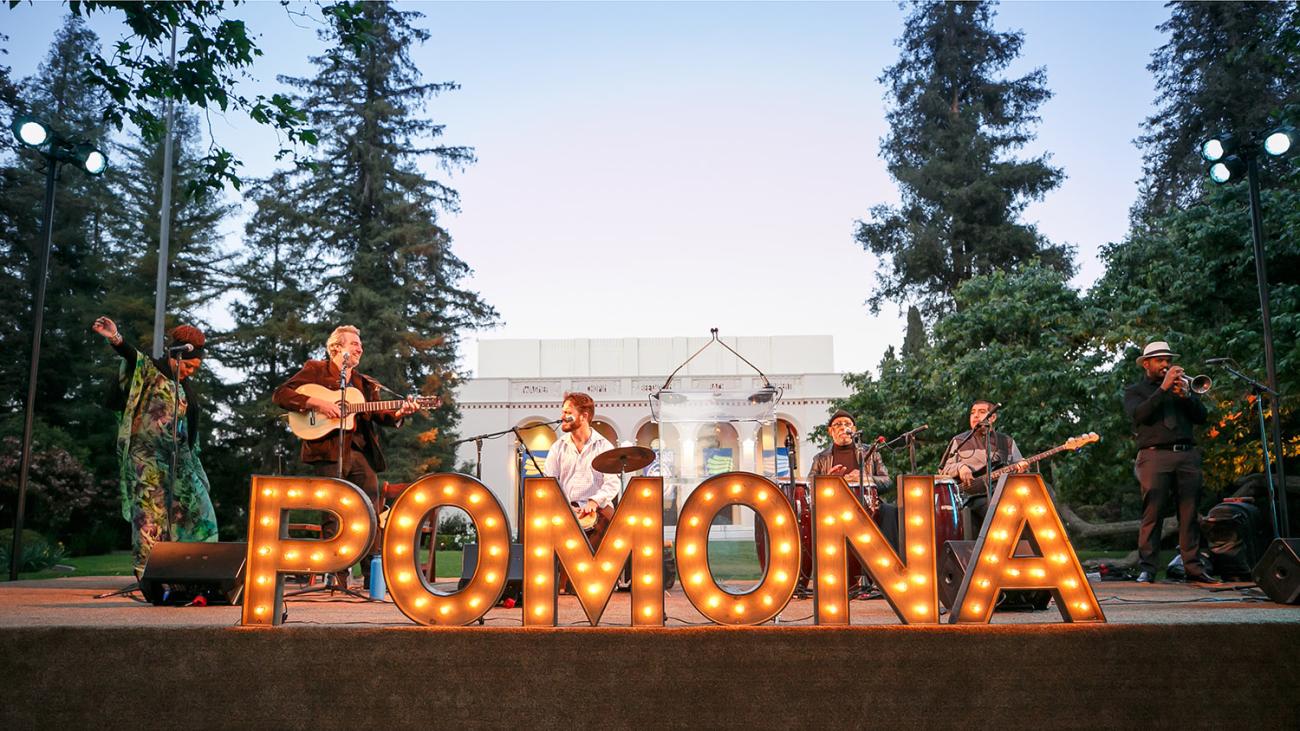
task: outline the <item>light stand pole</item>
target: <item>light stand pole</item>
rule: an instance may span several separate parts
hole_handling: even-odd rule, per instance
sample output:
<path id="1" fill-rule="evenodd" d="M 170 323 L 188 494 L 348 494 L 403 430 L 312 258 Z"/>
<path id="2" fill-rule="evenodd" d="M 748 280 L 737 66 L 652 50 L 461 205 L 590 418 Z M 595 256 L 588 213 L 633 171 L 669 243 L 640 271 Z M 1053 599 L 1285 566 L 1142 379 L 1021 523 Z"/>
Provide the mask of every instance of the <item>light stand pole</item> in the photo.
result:
<path id="1" fill-rule="evenodd" d="M 1281 403 L 1276 373 L 1262 223 L 1257 156 L 1252 153 L 1247 156 L 1247 169 L 1248 191 L 1254 259 L 1260 305 L 1267 386 L 1270 391 L 1273 452 L 1276 476 L 1275 482 L 1279 489 L 1280 498 L 1275 501 L 1274 509 L 1279 529 L 1278 537 L 1290 537 L 1291 533 L 1288 512 L 1288 495 L 1285 475 L 1282 430 L 1280 416 Z M 1269 469 L 1267 462 L 1263 468 Z"/>
<path id="2" fill-rule="evenodd" d="M 16 581 L 21 563 L 23 525 L 25 509 L 25 497 L 30 473 L 35 400 L 37 393 L 37 380 L 42 338 L 44 304 L 52 244 L 53 212 L 55 196 L 55 186 L 59 165 L 68 162 L 79 162 L 91 175 L 99 175 L 106 167 L 107 161 L 103 154 L 86 143 L 66 138 L 30 118 L 18 117 L 13 126 L 15 134 L 23 144 L 37 149 L 47 164 L 42 226 L 40 239 L 39 264 L 33 308 L 33 329 L 30 359 L 28 392 L 26 401 L 14 529 L 10 556 L 9 581 Z"/>

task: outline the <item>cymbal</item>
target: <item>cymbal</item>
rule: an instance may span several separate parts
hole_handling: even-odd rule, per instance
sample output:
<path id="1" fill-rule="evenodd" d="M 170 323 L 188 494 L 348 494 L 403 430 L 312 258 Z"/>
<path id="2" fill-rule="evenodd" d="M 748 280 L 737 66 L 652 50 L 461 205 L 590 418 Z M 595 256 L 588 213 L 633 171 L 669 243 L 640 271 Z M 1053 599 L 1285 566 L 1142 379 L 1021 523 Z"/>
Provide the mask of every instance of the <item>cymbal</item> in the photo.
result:
<path id="1" fill-rule="evenodd" d="M 607 474 L 614 474 L 639 470 L 651 464 L 655 458 L 655 452 L 647 447 L 632 446 L 612 449 L 600 454 L 593 459 L 592 466 L 595 470 Z"/>

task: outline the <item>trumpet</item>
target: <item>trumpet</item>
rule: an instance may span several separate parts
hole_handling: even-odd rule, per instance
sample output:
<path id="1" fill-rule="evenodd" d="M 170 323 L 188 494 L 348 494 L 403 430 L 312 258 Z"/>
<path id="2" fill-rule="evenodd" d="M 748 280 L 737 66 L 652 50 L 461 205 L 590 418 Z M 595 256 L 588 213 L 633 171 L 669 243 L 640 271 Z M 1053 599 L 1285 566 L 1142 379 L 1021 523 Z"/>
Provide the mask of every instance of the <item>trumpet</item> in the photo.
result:
<path id="1" fill-rule="evenodd" d="M 1206 375 L 1200 375 L 1190 378 L 1185 375 L 1179 377 L 1182 389 L 1186 392 L 1202 395 L 1210 391 L 1213 385 L 1212 379 Z"/>

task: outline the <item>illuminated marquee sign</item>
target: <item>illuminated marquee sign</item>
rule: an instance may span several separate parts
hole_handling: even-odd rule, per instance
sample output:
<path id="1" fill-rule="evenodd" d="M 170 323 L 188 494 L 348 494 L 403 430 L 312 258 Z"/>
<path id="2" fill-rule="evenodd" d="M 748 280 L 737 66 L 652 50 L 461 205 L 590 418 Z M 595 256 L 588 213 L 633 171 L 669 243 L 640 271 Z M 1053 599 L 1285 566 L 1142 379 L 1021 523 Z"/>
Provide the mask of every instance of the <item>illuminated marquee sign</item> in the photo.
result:
<path id="1" fill-rule="evenodd" d="M 505 512 L 495 494 L 474 478 L 459 474 L 430 474 L 411 484 L 392 505 L 382 547 L 384 576 L 395 605 L 414 622 L 427 625 L 466 625 L 481 619 L 501 598 L 509 571 L 510 536 Z M 792 599 L 802 557 L 796 514 L 782 490 L 768 479 L 752 473 L 730 472 L 711 477 L 696 487 L 684 504 L 677 527 L 676 560 L 686 598 L 707 619 L 723 625 L 755 625 L 772 620 Z M 590 624 L 597 625 L 625 567 L 630 567 L 632 625 L 664 625 L 662 477 L 632 478 L 600 546 L 591 546 L 554 478 L 531 478 L 525 482 L 523 538 L 524 625 L 555 627 L 561 566 L 569 578 Z M 849 624 L 848 557 L 857 557 L 903 623 L 938 623 L 933 478 L 926 476 L 905 476 L 899 482 L 902 553 L 895 552 L 842 477 L 817 477 L 812 504 L 816 623 L 824 625 Z M 348 568 L 373 544 L 377 523 L 370 501 L 360 489 L 346 481 L 328 478 L 255 476 L 252 481 L 246 588 L 242 617 L 244 625 L 274 625 L 282 622 L 284 577 L 289 574 L 334 572 Z M 1040 589 L 1051 591 L 1066 622 L 1105 622 L 1044 484 L 1037 475 L 1015 475 L 996 494 L 949 620 L 954 623 L 988 623 L 999 590 Z M 768 560 L 761 581 L 745 592 L 729 591 L 714 580 L 708 561 L 708 530 L 718 511 L 738 504 L 753 509 L 768 531 Z M 417 566 L 421 525 L 442 506 L 463 509 L 475 525 L 479 539 L 478 563 L 465 587 L 449 594 L 433 589 Z M 289 539 L 286 518 L 289 510 L 324 510 L 339 517 L 341 532 L 325 540 Z M 1041 548 L 1039 556 L 1014 556 L 1014 545 L 1026 534 Z"/>

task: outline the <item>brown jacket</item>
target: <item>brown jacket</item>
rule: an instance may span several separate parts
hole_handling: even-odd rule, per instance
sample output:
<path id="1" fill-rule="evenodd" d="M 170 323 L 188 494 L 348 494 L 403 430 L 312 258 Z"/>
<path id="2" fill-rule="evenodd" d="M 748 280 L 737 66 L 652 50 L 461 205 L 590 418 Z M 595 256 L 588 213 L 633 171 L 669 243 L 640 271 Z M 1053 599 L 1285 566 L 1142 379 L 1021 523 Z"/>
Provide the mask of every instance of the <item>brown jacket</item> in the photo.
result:
<path id="1" fill-rule="evenodd" d="M 307 405 L 308 397 L 297 393 L 296 389 L 302 385 L 315 384 L 337 390 L 339 381 L 339 369 L 329 360 L 308 360 L 300 371 L 275 390 L 273 397 L 274 403 L 288 410 L 303 412 L 311 411 Z M 370 412 L 356 415 L 354 434 L 359 435 L 363 443 L 361 450 L 373 470 L 378 474 L 387 468 L 379 441 L 377 424 L 400 427 L 402 419 L 393 412 Z M 300 460 L 305 463 L 333 462 L 337 459 L 340 431 L 318 439 L 302 441 Z M 377 382 L 353 369 L 348 383 L 361 391 L 367 402 L 380 400 L 380 390 Z"/>

